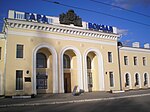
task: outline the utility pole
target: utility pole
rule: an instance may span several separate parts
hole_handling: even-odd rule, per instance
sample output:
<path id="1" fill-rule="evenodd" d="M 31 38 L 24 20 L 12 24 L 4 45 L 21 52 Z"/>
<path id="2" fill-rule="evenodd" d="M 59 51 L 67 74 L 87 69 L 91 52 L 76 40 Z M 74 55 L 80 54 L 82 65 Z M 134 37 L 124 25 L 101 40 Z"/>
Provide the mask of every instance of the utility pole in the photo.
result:
<path id="1" fill-rule="evenodd" d="M 122 47 L 122 43 L 120 42 L 119 41 L 117 45 L 118 55 L 118 60 L 119 72 L 120 85 L 120 90 L 122 91 L 123 90 L 122 86 L 122 82 L 121 71 L 120 58 L 120 50 L 118 50 Z"/>

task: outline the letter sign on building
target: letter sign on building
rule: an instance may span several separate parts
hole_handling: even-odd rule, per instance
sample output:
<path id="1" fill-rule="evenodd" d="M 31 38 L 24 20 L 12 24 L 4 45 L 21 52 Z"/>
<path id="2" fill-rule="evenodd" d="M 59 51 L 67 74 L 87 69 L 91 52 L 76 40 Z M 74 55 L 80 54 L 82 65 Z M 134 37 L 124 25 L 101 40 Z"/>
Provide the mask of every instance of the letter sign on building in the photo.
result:
<path id="1" fill-rule="evenodd" d="M 88 28 L 91 30 L 101 31 L 111 33 L 113 33 L 113 27 L 111 26 L 104 25 L 100 24 L 90 23 L 88 23 Z"/>
<path id="2" fill-rule="evenodd" d="M 48 23 L 48 20 L 46 16 L 44 14 L 43 16 L 38 14 L 34 15 L 36 14 L 30 13 L 26 13 L 25 11 L 25 16 L 24 16 L 27 21 L 32 20 L 30 21 L 35 21 L 43 23 Z"/>

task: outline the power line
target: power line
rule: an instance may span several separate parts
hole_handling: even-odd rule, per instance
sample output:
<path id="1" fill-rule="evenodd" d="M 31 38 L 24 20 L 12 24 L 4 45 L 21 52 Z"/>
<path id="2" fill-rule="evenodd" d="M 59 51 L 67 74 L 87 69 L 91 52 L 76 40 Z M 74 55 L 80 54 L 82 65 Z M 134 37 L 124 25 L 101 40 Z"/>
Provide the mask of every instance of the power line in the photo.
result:
<path id="1" fill-rule="evenodd" d="M 59 2 L 48 0 L 44 0 L 42 1 L 48 2 L 62 6 L 63 6 L 67 7 L 81 10 L 89 12 L 91 12 L 104 15 L 108 16 L 122 20 L 128 21 L 134 23 L 146 26 L 150 27 L 150 24 L 148 24 L 137 21 L 125 18 L 124 18 L 117 16 L 106 13 L 105 13 L 98 11 L 87 9 L 74 6 L 64 4 Z"/>
<path id="2" fill-rule="evenodd" d="M 119 6 L 106 3 L 100 1 L 94 0 L 90 0 L 90 1 L 101 4 L 113 7 L 123 10 L 137 14 L 142 16 L 149 17 L 150 19 L 150 15 L 147 15 L 143 13 L 131 10 L 125 8 L 119 7 Z"/>

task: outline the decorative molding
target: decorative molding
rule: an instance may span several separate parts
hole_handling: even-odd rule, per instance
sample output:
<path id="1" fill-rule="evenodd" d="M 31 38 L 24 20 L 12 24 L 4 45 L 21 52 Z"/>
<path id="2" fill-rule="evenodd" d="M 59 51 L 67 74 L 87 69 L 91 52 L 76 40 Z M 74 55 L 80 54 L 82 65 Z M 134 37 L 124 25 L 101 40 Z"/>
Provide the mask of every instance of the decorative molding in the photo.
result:
<path id="1" fill-rule="evenodd" d="M 80 38 L 80 39 L 73 36 L 71 38 L 67 38 L 66 35 L 59 34 L 55 34 L 51 33 L 52 34 L 38 33 L 40 34 L 34 33 L 24 32 L 10 31 L 9 30 L 8 34 L 16 35 L 25 36 L 35 37 L 42 38 L 49 38 L 57 40 L 67 40 L 80 42 L 84 42 L 98 44 L 111 45 L 116 46 L 117 44 L 117 42 L 107 42 L 95 40 L 92 40 L 84 38 Z"/>
<path id="2" fill-rule="evenodd" d="M 85 36 L 97 38 L 102 38 L 112 40 L 117 40 L 120 36 L 116 34 L 105 33 L 97 31 L 93 31 L 85 29 L 76 28 L 70 27 L 65 26 L 57 25 L 48 24 L 38 23 L 27 21 L 21 20 L 7 19 L 7 23 L 10 27 L 15 28 L 27 29 L 38 30 L 46 31 L 51 32 L 55 32 L 69 34 L 74 35 Z"/>
<path id="3" fill-rule="evenodd" d="M 145 52 L 143 53 L 150 53 L 150 49 L 139 48 L 129 47 L 122 47 L 118 50 L 130 52 L 136 53 L 135 52 L 141 53 Z"/>
<path id="4" fill-rule="evenodd" d="M 68 25 L 73 24 L 76 26 L 82 27 L 82 19 L 78 16 L 75 14 L 74 10 L 67 10 L 69 11 L 65 14 L 63 13 L 59 15 L 59 18 L 60 24 L 64 24 Z"/>

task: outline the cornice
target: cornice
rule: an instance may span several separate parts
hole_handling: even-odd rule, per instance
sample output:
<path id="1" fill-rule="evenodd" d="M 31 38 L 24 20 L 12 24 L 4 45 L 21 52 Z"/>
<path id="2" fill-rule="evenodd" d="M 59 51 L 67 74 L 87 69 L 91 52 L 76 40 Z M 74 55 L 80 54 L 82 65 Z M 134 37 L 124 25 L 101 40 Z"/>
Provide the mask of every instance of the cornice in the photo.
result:
<path id="1" fill-rule="evenodd" d="M 93 31 L 85 29 L 81 29 L 70 27 L 65 26 L 63 25 L 64 26 L 59 25 L 47 24 L 40 23 L 27 21 L 21 20 L 9 19 L 5 20 L 7 21 L 7 25 L 12 28 L 28 29 L 31 30 L 39 30 L 49 32 L 55 32 L 67 34 L 82 36 L 85 36 L 95 38 L 102 38 L 112 40 L 117 40 L 120 36 L 121 35 L 115 34 L 106 33 L 95 31 Z"/>
<path id="2" fill-rule="evenodd" d="M 144 53 L 142 52 L 146 53 L 150 53 L 150 49 L 139 48 L 129 47 L 121 47 L 120 50 L 123 51 L 136 53 L 134 52 Z"/>

